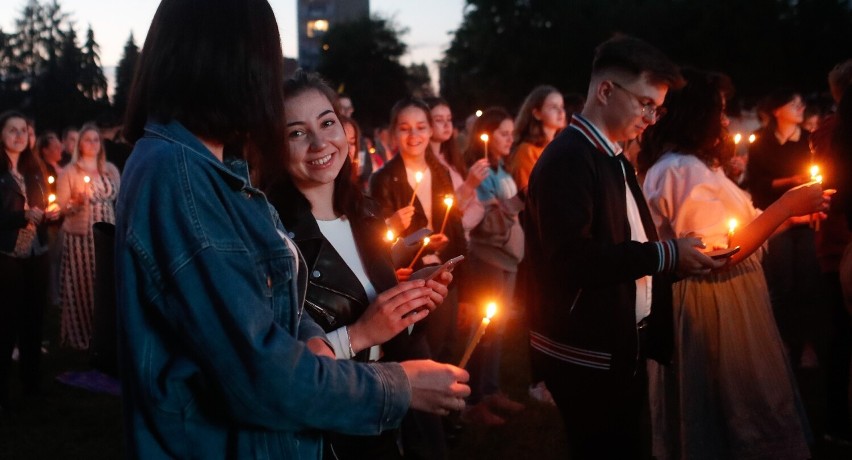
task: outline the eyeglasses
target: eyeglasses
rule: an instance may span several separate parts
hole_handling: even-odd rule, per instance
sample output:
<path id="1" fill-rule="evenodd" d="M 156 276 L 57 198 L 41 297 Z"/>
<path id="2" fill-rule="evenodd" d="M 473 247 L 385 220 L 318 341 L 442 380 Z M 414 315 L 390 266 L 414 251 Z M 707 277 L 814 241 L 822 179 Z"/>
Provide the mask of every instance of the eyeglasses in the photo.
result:
<path id="1" fill-rule="evenodd" d="M 658 106 L 652 102 L 643 102 L 646 98 L 635 93 L 629 90 L 620 84 L 614 81 L 611 81 L 613 86 L 632 96 L 641 106 L 641 111 L 643 118 L 644 118 L 656 121 L 663 117 L 667 112 L 666 108 L 662 106 Z"/>

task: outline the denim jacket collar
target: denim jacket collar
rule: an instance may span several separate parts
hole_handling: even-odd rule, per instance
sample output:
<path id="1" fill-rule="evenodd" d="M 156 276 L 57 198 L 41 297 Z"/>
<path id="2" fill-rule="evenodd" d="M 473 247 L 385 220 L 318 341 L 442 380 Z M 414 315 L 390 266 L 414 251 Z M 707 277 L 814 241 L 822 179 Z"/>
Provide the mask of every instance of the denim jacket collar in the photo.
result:
<path id="1" fill-rule="evenodd" d="M 225 157 L 221 163 L 207 147 L 202 144 L 200 140 L 177 120 L 172 120 L 165 124 L 157 122 L 146 123 L 145 130 L 153 135 L 167 139 L 182 145 L 190 152 L 211 163 L 215 170 L 220 173 L 228 184 L 236 190 L 248 190 L 254 192 L 260 192 L 250 183 L 248 164 L 244 159 L 230 156 Z"/>

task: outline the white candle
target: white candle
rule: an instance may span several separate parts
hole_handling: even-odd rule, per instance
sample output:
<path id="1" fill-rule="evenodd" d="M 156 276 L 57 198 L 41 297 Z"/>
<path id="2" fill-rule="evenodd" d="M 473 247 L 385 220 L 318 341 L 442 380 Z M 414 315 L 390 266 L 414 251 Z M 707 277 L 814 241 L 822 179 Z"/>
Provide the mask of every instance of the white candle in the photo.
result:
<path id="1" fill-rule="evenodd" d="M 423 172 L 418 171 L 415 175 L 415 187 L 414 187 L 412 196 L 410 201 L 409 206 L 412 206 L 416 197 L 416 193 L 423 178 Z"/>
<path id="2" fill-rule="evenodd" d="M 430 237 L 424 237 L 422 245 L 407 268 L 412 269 L 418 259 L 430 241 Z"/>
<path id="3" fill-rule="evenodd" d="M 468 362 L 475 348 L 481 339 L 485 332 L 487 327 L 490 323 L 491 319 L 496 313 L 497 307 L 496 303 L 492 302 L 488 304 L 485 317 L 483 317 L 482 321 L 474 334 L 471 338 L 466 347 L 465 351 L 458 367 L 464 368 Z"/>
<path id="4" fill-rule="evenodd" d="M 451 207 L 453 206 L 454 200 L 451 195 L 446 195 L 443 201 L 446 206 L 446 209 L 444 217 L 441 228 L 439 233 L 443 234 L 446 226 Z"/>

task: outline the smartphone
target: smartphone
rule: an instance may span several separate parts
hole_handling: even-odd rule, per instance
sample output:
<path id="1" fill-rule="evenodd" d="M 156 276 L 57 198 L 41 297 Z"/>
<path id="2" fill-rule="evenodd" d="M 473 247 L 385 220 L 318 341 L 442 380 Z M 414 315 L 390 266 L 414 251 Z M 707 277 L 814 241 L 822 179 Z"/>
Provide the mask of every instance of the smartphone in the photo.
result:
<path id="1" fill-rule="evenodd" d="M 428 281 L 433 279 L 445 271 L 451 272 L 457 264 L 464 260 L 464 256 L 460 255 L 447 261 L 443 264 L 438 266 L 432 266 L 423 268 L 415 272 L 410 276 L 409 280 L 422 279 Z"/>
<path id="2" fill-rule="evenodd" d="M 715 260 L 721 259 L 728 258 L 732 256 L 740 251 L 740 246 L 735 246 L 737 247 L 719 249 L 707 252 L 704 254 Z"/>

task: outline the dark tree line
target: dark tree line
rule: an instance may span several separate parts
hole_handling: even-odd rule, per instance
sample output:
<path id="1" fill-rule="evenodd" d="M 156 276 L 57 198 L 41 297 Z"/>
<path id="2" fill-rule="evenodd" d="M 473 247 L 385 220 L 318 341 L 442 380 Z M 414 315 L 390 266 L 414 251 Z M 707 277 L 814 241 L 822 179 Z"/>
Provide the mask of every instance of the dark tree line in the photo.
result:
<path id="1" fill-rule="evenodd" d="M 486 105 L 500 104 L 514 110 L 533 86 L 542 83 L 553 84 L 565 91 L 585 93 L 594 46 L 617 33 L 631 34 L 655 44 L 679 63 L 725 72 L 733 78 L 739 97 L 752 101 L 779 85 L 791 86 L 807 93 L 824 91 L 826 73 L 840 60 L 852 57 L 852 2 L 845 0 L 583 0 L 561 1 L 539 0 L 467 0 L 463 23 L 457 31 L 441 65 L 441 91 L 461 114 Z"/>
<path id="2" fill-rule="evenodd" d="M 37 0 L 28 0 L 21 10 L 13 31 L 0 31 L 0 109 L 15 108 L 34 118 L 39 129 L 52 129 L 59 130 L 68 125 L 79 125 L 84 121 L 117 116 L 107 95 L 107 82 L 100 60 L 100 51 L 93 29 L 88 26 L 81 46 L 78 38 L 76 25 L 62 9 L 58 0 L 52 0 L 42 3 Z M 131 36 L 125 51 L 124 66 L 132 69 L 138 52 Z M 123 82 L 125 86 L 118 88 L 126 93 L 128 82 Z M 122 75 L 127 80 L 127 68 Z"/>
<path id="3" fill-rule="evenodd" d="M 325 47 L 317 71 L 351 97 L 355 108 L 354 116 L 367 130 L 387 123 L 391 106 L 398 100 L 408 94 L 431 95 L 431 81 L 425 64 L 415 64 L 405 68 L 399 60 L 406 52 L 408 46 L 399 39 L 407 31 L 395 27 L 388 19 L 373 17 L 334 26 L 324 38 Z"/>

